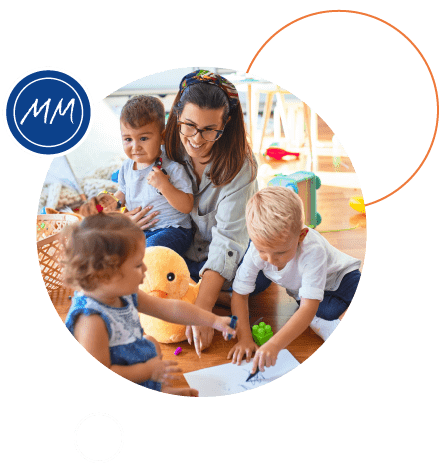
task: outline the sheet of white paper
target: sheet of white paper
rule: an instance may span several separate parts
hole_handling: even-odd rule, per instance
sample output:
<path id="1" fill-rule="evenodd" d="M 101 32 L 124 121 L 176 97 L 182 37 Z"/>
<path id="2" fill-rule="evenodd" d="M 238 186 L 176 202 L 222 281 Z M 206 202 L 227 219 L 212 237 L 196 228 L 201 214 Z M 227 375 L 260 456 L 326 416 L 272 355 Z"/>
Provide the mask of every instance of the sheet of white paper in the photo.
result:
<path id="1" fill-rule="evenodd" d="M 184 374 L 184 376 L 190 386 L 198 390 L 200 397 L 219 396 L 237 393 L 252 389 L 267 384 L 294 369 L 299 363 L 288 350 L 284 349 L 279 352 L 278 358 L 275 366 L 269 368 L 265 368 L 265 372 L 260 372 L 248 381 L 246 381 L 250 374 L 252 366 L 252 362 L 248 363 L 244 361 L 239 365 L 229 363 Z"/>

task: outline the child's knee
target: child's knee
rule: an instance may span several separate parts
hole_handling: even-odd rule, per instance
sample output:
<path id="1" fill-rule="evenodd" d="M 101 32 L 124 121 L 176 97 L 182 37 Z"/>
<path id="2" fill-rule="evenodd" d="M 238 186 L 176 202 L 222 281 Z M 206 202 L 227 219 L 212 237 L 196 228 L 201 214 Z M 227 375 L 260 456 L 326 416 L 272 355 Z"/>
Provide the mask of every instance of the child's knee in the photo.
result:
<path id="1" fill-rule="evenodd" d="M 326 296 L 320 304 L 316 314 L 317 317 L 330 321 L 338 319 L 348 308 L 348 304 L 343 300 L 335 296 Z"/>

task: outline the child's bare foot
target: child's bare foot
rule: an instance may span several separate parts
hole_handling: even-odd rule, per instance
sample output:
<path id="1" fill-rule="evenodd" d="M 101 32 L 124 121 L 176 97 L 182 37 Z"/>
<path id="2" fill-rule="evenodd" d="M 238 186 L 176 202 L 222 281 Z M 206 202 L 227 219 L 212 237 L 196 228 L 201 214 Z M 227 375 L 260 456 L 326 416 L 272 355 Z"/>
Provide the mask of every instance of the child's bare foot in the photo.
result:
<path id="1" fill-rule="evenodd" d="M 198 397 L 199 393 L 196 389 L 190 388 L 182 388 L 166 387 L 162 387 L 162 392 L 175 395 Z"/>

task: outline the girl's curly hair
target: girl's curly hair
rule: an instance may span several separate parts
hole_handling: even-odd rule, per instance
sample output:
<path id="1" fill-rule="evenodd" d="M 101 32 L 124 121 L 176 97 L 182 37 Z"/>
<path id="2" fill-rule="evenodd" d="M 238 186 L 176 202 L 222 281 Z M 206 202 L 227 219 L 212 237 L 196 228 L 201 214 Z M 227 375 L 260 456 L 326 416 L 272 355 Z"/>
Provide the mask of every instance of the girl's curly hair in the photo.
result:
<path id="1" fill-rule="evenodd" d="M 97 199 L 93 198 L 84 205 L 89 215 L 80 222 L 65 227 L 61 235 L 63 251 L 62 260 L 64 282 L 68 285 L 88 291 L 93 291 L 100 283 L 110 280 L 118 271 L 127 258 L 136 251 L 137 246 L 144 238 L 143 231 L 126 216 L 119 212 L 105 212 L 101 210 Z"/>

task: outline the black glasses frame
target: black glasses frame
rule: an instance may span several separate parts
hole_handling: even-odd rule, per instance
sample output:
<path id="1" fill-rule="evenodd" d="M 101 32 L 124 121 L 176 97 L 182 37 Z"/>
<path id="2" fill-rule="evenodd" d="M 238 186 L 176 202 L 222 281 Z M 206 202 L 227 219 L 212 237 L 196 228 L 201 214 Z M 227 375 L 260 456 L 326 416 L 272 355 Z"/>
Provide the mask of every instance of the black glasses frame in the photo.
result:
<path id="1" fill-rule="evenodd" d="M 182 121 L 177 121 L 177 123 L 179 127 L 179 132 L 183 135 L 187 137 L 192 137 L 196 135 L 198 134 L 196 133 L 201 133 L 202 138 L 208 142 L 214 142 L 218 140 L 222 135 L 225 129 L 221 130 L 211 129 L 201 129 L 197 128 L 194 124 L 181 122 Z M 195 129 L 195 133 L 190 136 L 184 135 L 181 131 L 181 125 L 184 125 L 189 126 Z M 204 137 L 203 133 L 207 131 L 214 131 L 218 132 L 214 140 L 209 140 Z"/>

